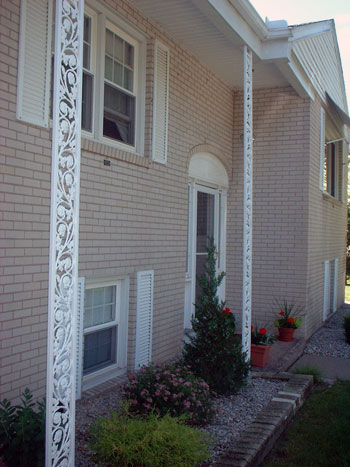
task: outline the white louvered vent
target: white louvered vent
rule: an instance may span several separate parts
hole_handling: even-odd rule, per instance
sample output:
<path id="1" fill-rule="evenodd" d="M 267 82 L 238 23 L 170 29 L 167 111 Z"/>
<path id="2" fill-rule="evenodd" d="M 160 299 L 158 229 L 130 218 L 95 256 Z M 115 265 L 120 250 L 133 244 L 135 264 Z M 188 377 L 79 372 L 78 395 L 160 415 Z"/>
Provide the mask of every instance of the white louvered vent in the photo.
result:
<path id="1" fill-rule="evenodd" d="M 165 46 L 156 41 L 155 50 L 154 86 L 153 113 L 153 127 L 152 150 L 152 160 L 165 164 L 167 161 L 167 146 L 168 124 L 168 103 L 169 81 L 169 51 Z"/>
<path id="2" fill-rule="evenodd" d="M 83 332 L 84 310 L 84 301 L 85 281 L 82 276 L 78 281 L 77 306 L 77 310 L 76 343 L 77 347 L 76 364 L 76 398 L 77 400 L 81 398 L 82 384 L 83 354 Z"/>
<path id="3" fill-rule="evenodd" d="M 319 183 L 319 187 L 323 192 L 324 188 L 324 175 L 325 153 L 325 112 L 323 108 L 321 108 L 320 111 L 320 170 Z"/>
<path id="4" fill-rule="evenodd" d="M 338 275 L 339 261 L 337 257 L 334 261 L 333 280 L 333 296 L 332 311 L 333 313 L 336 311 L 337 307 L 337 300 L 338 292 L 337 294 L 338 288 Z"/>
<path id="5" fill-rule="evenodd" d="M 330 296 L 330 265 L 328 260 L 324 261 L 324 286 L 323 307 L 323 320 L 326 320 L 329 312 Z"/>
<path id="6" fill-rule="evenodd" d="M 153 291 L 154 271 L 142 271 L 137 273 L 137 294 L 136 339 L 136 347 L 135 368 L 137 369 L 151 362 L 152 354 L 152 330 L 153 308 Z"/>
<path id="7" fill-rule="evenodd" d="M 19 59 L 17 95 L 17 119 L 48 128 L 49 113 L 50 73 L 52 0 L 21 0 L 21 9 L 19 51 Z"/>

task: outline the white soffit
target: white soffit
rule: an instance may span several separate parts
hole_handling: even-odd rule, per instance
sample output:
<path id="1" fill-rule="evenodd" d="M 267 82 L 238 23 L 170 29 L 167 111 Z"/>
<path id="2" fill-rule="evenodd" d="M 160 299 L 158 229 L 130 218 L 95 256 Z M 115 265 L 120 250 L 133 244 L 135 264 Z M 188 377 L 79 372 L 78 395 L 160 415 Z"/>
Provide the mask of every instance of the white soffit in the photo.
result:
<path id="1" fill-rule="evenodd" d="M 243 89 L 243 46 L 246 42 L 258 56 L 262 51 L 260 38 L 227 0 L 222 0 L 218 3 L 212 0 L 132 0 L 132 4 L 144 15 L 152 21 L 158 23 L 168 36 L 173 39 L 192 55 L 233 89 Z M 253 84 L 254 88 L 261 88 L 275 86 L 284 86 L 289 84 L 277 67 L 271 67 L 271 63 L 264 63 L 254 54 L 254 77 Z M 231 20 L 241 27 L 237 33 L 224 18 L 225 11 L 231 12 Z M 216 3 L 223 6 L 221 14 L 211 3 Z M 245 42 L 238 34 L 245 35 Z M 237 1 L 242 5 L 247 2 Z"/>
<path id="2" fill-rule="evenodd" d="M 189 176 L 194 179 L 204 182 L 208 182 L 212 184 L 227 188 L 228 186 L 228 176 L 225 168 L 223 164 L 214 156 L 208 153 L 195 153 L 191 158 L 189 166 Z"/>

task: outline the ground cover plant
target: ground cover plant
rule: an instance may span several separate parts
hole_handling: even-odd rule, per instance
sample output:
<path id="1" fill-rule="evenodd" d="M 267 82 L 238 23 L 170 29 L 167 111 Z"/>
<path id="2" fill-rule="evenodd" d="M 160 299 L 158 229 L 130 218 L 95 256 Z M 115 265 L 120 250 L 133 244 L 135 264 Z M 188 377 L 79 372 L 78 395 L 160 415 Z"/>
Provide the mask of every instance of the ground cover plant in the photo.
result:
<path id="1" fill-rule="evenodd" d="M 27 387 L 22 394 L 20 405 L 12 405 L 10 401 L 5 398 L 0 404 L 0 455 L 8 467 L 28 467 L 44 465 L 45 435 L 45 401 L 40 401 L 35 404 L 30 390 Z"/>
<path id="2" fill-rule="evenodd" d="M 310 375 L 313 376 L 315 384 L 316 383 L 320 383 L 322 380 L 323 375 L 322 371 L 318 368 L 314 366 L 307 364 L 305 364 L 294 369 L 293 373 L 296 374 Z"/>
<path id="3" fill-rule="evenodd" d="M 150 414 L 143 418 L 132 418 L 124 407 L 124 411 L 114 412 L 111 418 L 101 418 L 94 423 L 90 431 L 92 439 L 90 447 L 94 453 L 92 459 L 99 464 L 103 463 L 113 466 L 130 467 L 134 466 L 147 467 L 194 467 L 210 457 L 208 434 L 195 428 L 185 425 L 181 419 L 168 416 L 160 417 L 154 413 Z"/>
<path id="4" fill-rule="evenodd" d="M 129 411 L 134 414 L 149 414 L 152 412 L 162 416 L 168 414 L 172 416 L 178 416 L 186 414 L 186 423 L 196 425 L 202 425 L 208 423 L 214 414 L 212 398 L 208 385 L 203 379 L 196 377 L 188 367 L 185 367 L 179 363 L 168 365 L 150 365 L 142 368 L 138 373 L 130 376 L 128 382 L 124 387 L 124 395 L 130 407 Z"/>
<path id="5" fill-rule="evenodd" d="M 305 467 L 311 467 L 350 466 L 350 444 L 349 440 L 350 426 L 350 382 L 343 382 L 339 381 L 331 387 L 318 387 L 305 403 L 281 443 L 275 448 L 272 456 L 263 466 L 268 467 L 288 467 L 292 466 Z"/>
<path id="6" fill-rule="evenodd" d="M 189 365 L 194 373 L 205 380 L 209 385 L 211 389 L 220 394 L 234 393 L 245 384 L 250 367 L 245 355 L 242 351 L 240 338 L 235 335 L 235 319 L 230 309 L 226 307 L 225 302 L 219 302 L 217 291 L 226 273 L 216 274 L 216 248 L 212 239 L 209 239 L 208 258 L 204 274 L 196 279 L 202 292 L 196 304 L 196 311 L 195 316 L 192 320 L 193 335 L 189 336 L 189 342 L 184 343 L 183 359 L 186 365 Z"/>

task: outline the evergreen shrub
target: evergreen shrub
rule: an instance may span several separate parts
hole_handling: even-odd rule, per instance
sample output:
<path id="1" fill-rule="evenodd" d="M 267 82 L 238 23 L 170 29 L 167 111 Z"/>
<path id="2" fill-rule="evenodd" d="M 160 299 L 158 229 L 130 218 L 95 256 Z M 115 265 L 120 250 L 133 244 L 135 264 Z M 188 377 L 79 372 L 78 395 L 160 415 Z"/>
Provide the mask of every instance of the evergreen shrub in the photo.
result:
<path id="1" fill-rule="evenodd" d="M 343 319 L 343 324 L 345 339 L 348 344 L 350 344 L 350 315 L 345 315 Z"/>
<path id="2" fill-rule="evenodd" d="M 211 389 L 220 394 L 234 393 L 245 384 L 250 368 L 250 363 L 242 349 L 240 337 L 235 335 L 235 319 L 230 310 L 223 301 L 219 302 L 217 291 L 226 273 L 216 274 L 216 249 L 213 239 L 209 239 L 207 248 L 208 258 L 204 274 L 196 279 L 202 292 L 196 304 L 196 313 L 192 320 L 193 335 L 188 335 L 189 341 L 184 344 L 183 357 L 184 363 L 190 367 L 196 376 L 203 378 L 209 385 Z"/>

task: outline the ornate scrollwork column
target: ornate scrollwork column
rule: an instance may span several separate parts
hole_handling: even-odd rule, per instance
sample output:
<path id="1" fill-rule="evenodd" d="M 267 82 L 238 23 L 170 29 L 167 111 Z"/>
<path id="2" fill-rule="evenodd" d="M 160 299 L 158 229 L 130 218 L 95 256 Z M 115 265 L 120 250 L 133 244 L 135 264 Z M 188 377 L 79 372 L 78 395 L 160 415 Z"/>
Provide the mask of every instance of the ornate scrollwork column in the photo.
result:
<path id="1" fill-rule="evenodd" d="M 83 33 L 83 18 L 84 0 L 56 0 L 55 53 L 52 146 L 51 209 L 50 242 L 49 301 L 47 382 L 46 449 L 46 466 L 74 466 L 75 424 L 75 361 L 76 319 L 78 256 L 80 163 L 81 121 L 82 55 Z"/>
<path id="2" fill-rule="evenodd" d="M 252 51 L 246 46 L 244 46 L 244 100 L 243 104 L 244 108 L 244 132 L 243 136 L 244 154 L 244 185 L 243 208 L 244 212 L 243 221 L 243 279 L 242 322 L 242 345 L 243 349 L 247 354 L 247 358 L 250 359 L 251 321 L 251 305 L 252 261 L 252 224 L 253 168 L 253 134 L 252 101 L 253 97 L 252 92 Z"/>

